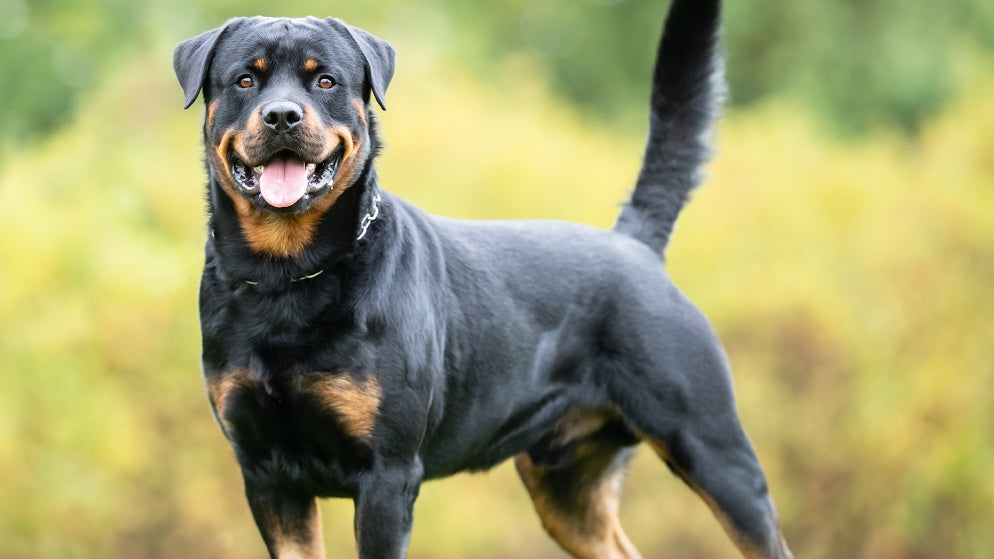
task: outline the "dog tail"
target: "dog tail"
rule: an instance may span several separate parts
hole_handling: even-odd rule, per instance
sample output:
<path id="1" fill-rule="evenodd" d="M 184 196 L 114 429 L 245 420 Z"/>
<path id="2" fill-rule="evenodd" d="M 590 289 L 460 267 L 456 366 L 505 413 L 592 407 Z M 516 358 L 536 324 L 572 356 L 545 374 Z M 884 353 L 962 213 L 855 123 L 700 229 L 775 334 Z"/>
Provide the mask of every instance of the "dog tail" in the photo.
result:
<path id="1" fill-rule="evenodd" d="M 639 240 L 661 255 L 667 244 L 677 216 L 701 178 L 700 168 L 710 156 L 710 129 L 724 92 L 723 63 L 717 47 L 721 0 L 673 0 L 664 27 L 658 50 L 651 97 L 649 131 L 642 167 L 630 200 L 623 208 L 613 229 Z"/>

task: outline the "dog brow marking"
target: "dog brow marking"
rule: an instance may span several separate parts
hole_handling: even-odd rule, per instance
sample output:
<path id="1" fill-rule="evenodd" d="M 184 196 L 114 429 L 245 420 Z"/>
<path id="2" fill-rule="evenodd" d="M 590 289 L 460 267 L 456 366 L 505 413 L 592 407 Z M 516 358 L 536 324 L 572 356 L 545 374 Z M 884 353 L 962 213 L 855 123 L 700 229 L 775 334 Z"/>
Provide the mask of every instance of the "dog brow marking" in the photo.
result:
<path id="1" fill-rule="evenodd" d="M 264 57 L 260 57 L 255 59 L 253 63 L 253 67 L 262 72 L 266 70 L 267 66 L 267 61 Z"/>
<path id="2" fill-rule="evenodd" d="M 321 374 L 317 377 L 311 376 L 308 388 L 317 397 L 321 404 L 333 411 L 338 417 L 350 435 L 363 439 L 368 438 L 373 432 L 378 414 L 382 395 L 381 385 L 374 375 L 360 381 L 346 374 L 339 375 Z"/>
<path id="3" fill-rule="evenodd" d="M 305 61 L 304 66 L 305 71 L 312 72 L 318 68 L 318 64 L 317 60 L 310 58 Z"/>

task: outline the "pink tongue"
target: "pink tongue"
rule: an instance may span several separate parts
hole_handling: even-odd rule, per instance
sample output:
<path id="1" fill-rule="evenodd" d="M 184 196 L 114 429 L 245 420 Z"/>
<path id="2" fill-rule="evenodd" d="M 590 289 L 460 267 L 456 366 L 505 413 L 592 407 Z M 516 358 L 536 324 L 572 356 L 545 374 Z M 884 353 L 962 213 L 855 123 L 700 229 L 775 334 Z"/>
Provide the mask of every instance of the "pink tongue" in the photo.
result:
<path id="1" fill-rule="evenodd" d="M 307 186 L 307 180 L 304 162 L 292 156 L 276 156 L 266 165 L 260 178 L 261 193 L 263 197 L 270 205 L 280 208 L 291 206 L 304 196 Z"/>

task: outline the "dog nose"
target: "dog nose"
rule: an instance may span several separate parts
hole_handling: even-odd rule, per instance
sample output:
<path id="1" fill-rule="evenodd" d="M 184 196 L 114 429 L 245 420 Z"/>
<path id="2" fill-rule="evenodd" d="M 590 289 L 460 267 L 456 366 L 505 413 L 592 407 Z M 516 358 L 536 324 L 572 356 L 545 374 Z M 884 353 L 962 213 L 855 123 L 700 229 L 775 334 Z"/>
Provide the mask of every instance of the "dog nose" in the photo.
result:
<path id="1" fill-rule="evenodd" d="M 262 119 L 266 126 L 278 132 L 285 132 L 290 130 L 297 126 L 302 120 L 303 114 L 302 108 L 296 103 L 289 101 L 276 101 L 265 105 L 262 109 Z"/>

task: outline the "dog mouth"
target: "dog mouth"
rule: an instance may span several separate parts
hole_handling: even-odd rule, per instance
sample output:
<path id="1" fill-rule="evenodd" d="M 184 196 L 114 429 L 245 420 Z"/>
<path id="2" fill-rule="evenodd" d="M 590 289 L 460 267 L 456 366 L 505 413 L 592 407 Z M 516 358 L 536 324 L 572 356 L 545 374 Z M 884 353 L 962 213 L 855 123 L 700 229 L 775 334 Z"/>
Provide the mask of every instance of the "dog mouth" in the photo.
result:
<path id="1" fill-rule="evenodd" d="M 229 154 L 230 170 L 235 183 L 245 195 L 261 197 L 269 206 L 276 208 L 289 208 L 306 198 L 315 196 L 327 189 L 332 183 L 341 160 L 343 151 L 340 147 L 322 162 L 307 162 L 296 153 L 291 151 L 281 151 L 275 154 L 264 164 L 252 166 L 246 163 L 232 150 Z"/>

